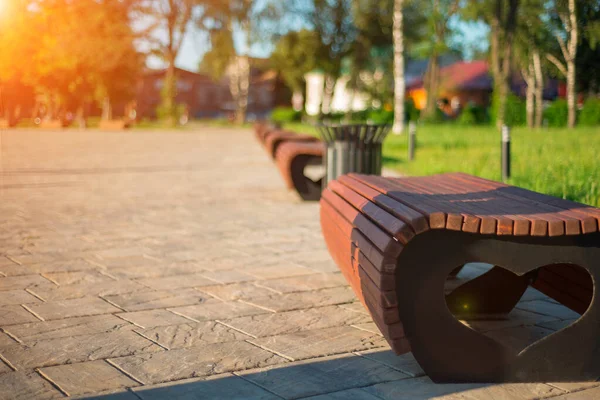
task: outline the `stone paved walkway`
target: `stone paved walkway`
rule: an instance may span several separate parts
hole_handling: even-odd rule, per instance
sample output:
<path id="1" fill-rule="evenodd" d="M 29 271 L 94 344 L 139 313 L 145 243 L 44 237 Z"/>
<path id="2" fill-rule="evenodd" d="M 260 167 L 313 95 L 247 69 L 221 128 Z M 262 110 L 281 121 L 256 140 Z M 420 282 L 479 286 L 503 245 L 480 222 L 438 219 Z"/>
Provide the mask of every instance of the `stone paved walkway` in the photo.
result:
<path id="1" fill-rule="evenodd" d="M 371 400 L 375 399 L 480 398 L 600 398 L 598 384 L 568 383 L 501 385 L 433 385 L 410 355 L 395 357 L 332 263 L 320 235 L 317 204 L 303 204 L 285 190 L 277 171 L 249 132 L 209 128 L 199 132 L 129 132 L 125 133 L 7 131 L 1 133 L 0 174 L 0 399 L 37 399 L 90 396 L 105 399 L 293 399 L 298 398 Z M 472 327 L 518 347 L 570 324 L 578 316 L 531 290 L 507 320 L 471 322 Z M 482 265 L 466 268 L 462 279 L 481 272 Z"/>

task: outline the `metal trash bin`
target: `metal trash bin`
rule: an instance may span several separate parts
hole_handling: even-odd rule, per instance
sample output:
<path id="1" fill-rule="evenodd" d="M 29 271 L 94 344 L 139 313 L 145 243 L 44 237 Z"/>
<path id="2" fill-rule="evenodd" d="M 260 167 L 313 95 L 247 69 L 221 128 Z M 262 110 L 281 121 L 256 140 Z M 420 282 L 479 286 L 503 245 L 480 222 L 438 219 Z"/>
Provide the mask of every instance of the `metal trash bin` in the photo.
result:
<path id="1" fill-rule="evenodd" d="M 320 125 L 319 130 L 327 150 L 323 159 L 325 170 L 325 177 L 323 181 L 323 188 L 327 187 L 328 183 L 342 175 L 353 172 L 374 175 L 381 175 L 382 165 L 382 144 L 391 129 L 391 125 L 356 124 L 354 125 Z"/>

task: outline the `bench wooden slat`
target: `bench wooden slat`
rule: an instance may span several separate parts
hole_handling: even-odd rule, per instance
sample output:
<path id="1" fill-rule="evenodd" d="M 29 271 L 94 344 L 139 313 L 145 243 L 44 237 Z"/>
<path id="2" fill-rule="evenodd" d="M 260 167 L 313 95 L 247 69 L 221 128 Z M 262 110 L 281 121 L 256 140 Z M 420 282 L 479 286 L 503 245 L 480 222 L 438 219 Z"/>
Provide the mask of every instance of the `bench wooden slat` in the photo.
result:
<path id="1" fill-rule="evenodd" d="M 373 202 L 397 218 L 402 220 L 411 226 L 414 232 L 419 234 L 429 230 L 429 225 L 425 216 L 421 213 L 409 207 L 362 183 L 347 175 L 344 175 L 337 179 L 338 181 L 372 202 Z"/>
<path id="2" fill-rule="evenodd" d="M 428 218 L 429 225 L 431 229 L 444 229 L 446 226 L 446 213 L 436 208 L 421 202 L 413 196 L 408 194 L 399 197 L 393 193 L 396 188 L 389 180 L 379 178 L 381 177 L 352 174 L 349 175 L 351 177 L 390 197 L 424 215 Z"/>
<path id="3" fill-rule="evenodd" d="M 343 215 L 345 219 L 364 234 L 369 237 L 373 244 L 385 255 L 395 256 L 399 255 L 402 250 L 402 246 L 389 235 L 388 235 L 376 225 L 369 221 L 365 216 L 336 194 L 328 189 L 322 192 L 322 200 L 330 203 L 332 207 L 332 211 L 338 210 Z"/>
<path id="4" fill-rule="evenodd" d="M 561 217 L 556 213 L 560 210 L 546 204 L 533 202 L 520 196 L 514 196 L 498 190 L 501 186 L 496 185 L 492 182 L 488 181 L 484 181 L 485 183 L 480 183 L 481 187 L 486 190 L 493 191 L 496 196 L 500 199 L 509 199 L 509 202 L 505 202 L 503 208 L 509 212 L 513 212 L 531 220 L 532 224 L 531 236 L 563 236 L 566 232 L 566 227 L 565 220 L 572 220 L 572 218 Z M 475 181 L 455 175 L 448 175 L 448 179 L 453 179 L 465 182 L 482 182 L 475 180 Z M 579 221 L 573 220 L 578 227 Z M 534 209 L 539 211 L 535 213 L 530 211 Z"/>
<path id="5" fill-rule="evenodd" d="M 464 174 L 458 173 L 451 175 L 455 178 L 472 182 L 477 182 L 490 188 L 499 189 L 500 196 L 523 202 L 525 199 L 532 206 L 548 212 L 540 215 L 550 218 L 553 221 L 562 220 L 565 225 L 565 233 L 569 235 L 577 235 L 582 232 L 585 233 L 593 233 L 598 231 L 598 224 L 596 219 L 600 220 L 600 212 L 594 208 L 573 202 L 530 191 L 525 189 L 490 181 Z M 549 229 L 550 236 L 559 236 L 560 226 L 558 222 L 551 222 Z"/>
<path id="6" fill-rule="evenodd" d="M 517 236 L 525 236 L 530 234 L 531 221 L 526 218 L 511 214 L 507 215 L 499 215 L 495 209 L 484 201 L 479 201 L 475 198 L 473 199 L 464 199 L 464 201 L 457 201 L 456 203 L 463 212 L 468 213 L 472 213 L 482 219 L 479 233 L 486 234 L 491 234 L 504 235 L 511 234 Z M 474 189 L 454 180 L 447 179 L 445 175 L 431 177 L 431 180 L 441 187 L 443 187 L 455 194 L 460 194 L 464 195 L 472 193 Z"/>
<path id="7" fill-rule="evenodd" d="M 401 242 L 406 243 L 414 237 L 415 233 L 410 226 L 403 221 L 388 213 L 349 188 L 334 180 L 329 186 L 329 189 L 338 194 L 355 208 L 368 217 L 379 226 Z"/>

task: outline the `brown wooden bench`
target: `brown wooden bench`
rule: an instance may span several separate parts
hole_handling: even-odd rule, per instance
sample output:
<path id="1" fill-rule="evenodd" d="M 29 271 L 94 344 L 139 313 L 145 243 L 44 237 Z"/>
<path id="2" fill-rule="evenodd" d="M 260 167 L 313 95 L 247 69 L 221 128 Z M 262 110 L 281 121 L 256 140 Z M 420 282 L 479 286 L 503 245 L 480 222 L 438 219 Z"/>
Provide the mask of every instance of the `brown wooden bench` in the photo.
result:
<path id="1" fill-rule="evenodd" d="M 325 147 L 324 143 L 317 141 L 300 142 L 298 141 L 286 141 L 278 146 L 275 157 L 275 161 L 282 176 L 288 188 L 296 191 L 304 201 L 315 201 L 320 199 L 322 188 L 322 179 L 315 181 L 306 175 L 305 168 L 310 165 L 321 165 Z"/>
<path id="2" fill-rule="evenodd" d="M 333 181 L 323 193 L 321 201 L 321 222 L 323 234 L 331 255 L 395 352 L 399 354 L 411 351 L 427 374 L 436 382 L 564 381 L 595 380 L 600 377 L 600 305 L 594 296 L 593 281 L 600 282 L 600 209 L 591 207 L 464 174 L 457 173 L 427 177 L 389 178 L 349 174 Z M 461 323 L 456 317 L 466 319 L 482 314 L 508 314 L 530 285 L 582 315 L 577 322 L 532 344 L 521 351 L 509 348 Z M 497 266 L 444 296 L 445 280 L 461 266 L 471 262 L 482 262 Z"/>
<path id="3" fill-rule="evenodd" d="M 313 136 L 295 133 L 295 132 L 279 130 L 275 130 L 268 132 L 265 136 L 264 147 L 268 154 L 274 159 L 278 148 L 282 143 L 291 142 L 319 142 L 319 139 Z"/>

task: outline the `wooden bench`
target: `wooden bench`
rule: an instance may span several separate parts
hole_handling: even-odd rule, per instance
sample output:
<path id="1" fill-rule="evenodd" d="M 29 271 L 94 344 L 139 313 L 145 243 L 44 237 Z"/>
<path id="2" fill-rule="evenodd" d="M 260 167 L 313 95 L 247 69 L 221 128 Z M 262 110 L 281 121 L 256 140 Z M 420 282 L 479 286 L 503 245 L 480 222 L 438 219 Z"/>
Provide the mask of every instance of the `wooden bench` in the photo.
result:
<path id="1" fill-rule="evenodd" d="M 350 174 L 333 181 L 322 194 L 320 215 L 322 230 L 331 255 L 395 352 L 399 354 L 411 351 L 430 378 L 437 382 L 569 381 L 594 380 L 600 378 L 600 305 L 594 296 L 593 281 L 600 282 L 600 210 L 591 207 L 464 174 L 457 173 L 427 177 L 391 178 Z M 455 316 L 465 319 L 482 314 L 508 314 L 530 285 L 584 316 L 572 325 L 530 345 L 521 351 L 509 348 L 461 323 Z M 460 267 L 471 262 L 482 262 L 497 266 L 444 296 L 445 280 Z"/>
<path id="2" fill-rule="evenodd" d="M 278 145 L 275 156 L 275 161 L 282 176 L 288 188 L 296 191 L 304 201 L 315 201 L 320 199 L 322 188 L 322 179 L 315 181 L 306 175 L 305 168 L 310 165 L 322 165 L 322 161 L 325 150 L 325 144 L 319 141 L 286 141 Z"/>
<path id="3" fill-rule="evenodd" d="M 264 136 L 264 145 L 265 149 L 269 155 L 274 159 L 278 148 L 282 143 L 291 142 L 319 142 L 319 139 L 313 136 L 300 134 L 295 133 L 295 132 L 279 130 L 272 130 L 267 132 Z"/>

